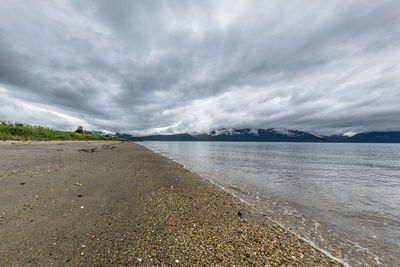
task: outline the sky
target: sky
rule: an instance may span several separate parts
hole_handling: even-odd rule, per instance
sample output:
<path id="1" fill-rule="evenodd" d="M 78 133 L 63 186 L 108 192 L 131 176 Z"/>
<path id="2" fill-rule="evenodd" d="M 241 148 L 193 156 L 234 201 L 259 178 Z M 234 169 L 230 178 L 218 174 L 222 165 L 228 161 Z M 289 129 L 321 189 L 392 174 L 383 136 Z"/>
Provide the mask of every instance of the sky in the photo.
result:
<path id="1" fill-rule="evenodd" d="M 400 130 L 400 0 L 326 1 L 322 0 L 268 1 L 245 0 L 239 1 L 202 0 L 134 1 L 89 1 L 43 1 L 1 0 L 0 5 L 0 120 L 40 125 L 62 130 L 74 130 L 81 124 L 85 129 L 129 133 L 135 135 L 185 133 L 200 133 L 220 128 L 285 128 L 309 131 L 320 135 L 382 130 Z"/>

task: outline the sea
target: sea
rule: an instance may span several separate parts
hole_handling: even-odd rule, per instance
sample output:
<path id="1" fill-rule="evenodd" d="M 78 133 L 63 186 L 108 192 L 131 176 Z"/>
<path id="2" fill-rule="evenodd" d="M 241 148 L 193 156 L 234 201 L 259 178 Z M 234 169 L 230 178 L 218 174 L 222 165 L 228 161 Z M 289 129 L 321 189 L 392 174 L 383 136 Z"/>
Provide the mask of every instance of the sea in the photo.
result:
<path id="1" fill-rule="evenodd" d="M 346 266 L 400 266 L 400 144 L 332 143 L 208 142 L 167 142 L 151 141 L 140 144 L 179 163 L 247 203 L 266 219 L 276 222 L 327 255 L 337 260 Z"/>

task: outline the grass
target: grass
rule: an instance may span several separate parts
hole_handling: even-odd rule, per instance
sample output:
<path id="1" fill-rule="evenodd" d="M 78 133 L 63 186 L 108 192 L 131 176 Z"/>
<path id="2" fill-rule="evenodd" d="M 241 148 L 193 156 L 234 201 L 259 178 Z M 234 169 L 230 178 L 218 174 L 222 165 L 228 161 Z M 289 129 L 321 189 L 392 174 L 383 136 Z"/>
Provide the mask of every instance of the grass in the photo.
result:
<path id="1" fill-rule="evenodd" d="M 46 128 L 38 126 L 33 126 L 16 123 L 15 124 L 2 122 L 0 125 L 0 140 L 124 140 L 126 139 L 115 138 L 102 136 L 98 136 L 92 135 L 69 132 L 53 130 L 49 128 Z"/>

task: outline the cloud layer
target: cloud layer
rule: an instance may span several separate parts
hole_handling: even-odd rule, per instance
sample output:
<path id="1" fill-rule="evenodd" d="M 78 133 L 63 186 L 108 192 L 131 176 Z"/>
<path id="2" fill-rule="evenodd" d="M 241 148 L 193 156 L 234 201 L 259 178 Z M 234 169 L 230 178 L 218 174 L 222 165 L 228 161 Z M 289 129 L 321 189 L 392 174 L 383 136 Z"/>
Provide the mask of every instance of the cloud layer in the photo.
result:
<path id="1" fill-rule="evenodd" d="M 311 131 L 318 134 L 400 129 L 400 1 L 298 1 L 283 3 L 279 1 L 48 1 L 4 1 L 0 2 L 0 120 L 15 121 L 71 130 L 79 124 L 86 128 L 142 134 L 188 132 L 203 132 L 218 127 L 292 128 Z"/>

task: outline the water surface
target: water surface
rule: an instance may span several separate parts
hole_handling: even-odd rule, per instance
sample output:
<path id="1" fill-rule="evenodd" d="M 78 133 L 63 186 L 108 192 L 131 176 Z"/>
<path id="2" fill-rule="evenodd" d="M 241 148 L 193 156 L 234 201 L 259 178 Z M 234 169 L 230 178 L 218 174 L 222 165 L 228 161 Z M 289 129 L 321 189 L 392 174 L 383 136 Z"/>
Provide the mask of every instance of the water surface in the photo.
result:
<path id="1" fill-rule="evenodd" d="M 144 146 L 169 157 L 184 165 L 239 197 L 253 204 L 269 218 L 276 221 L 335 256 L 353 265 L 400 265 L 399 257 L 400 253 L 400 144 L 354 144 L 332 143 L 252 143 L 230 142 L 141 142 Z"/>

